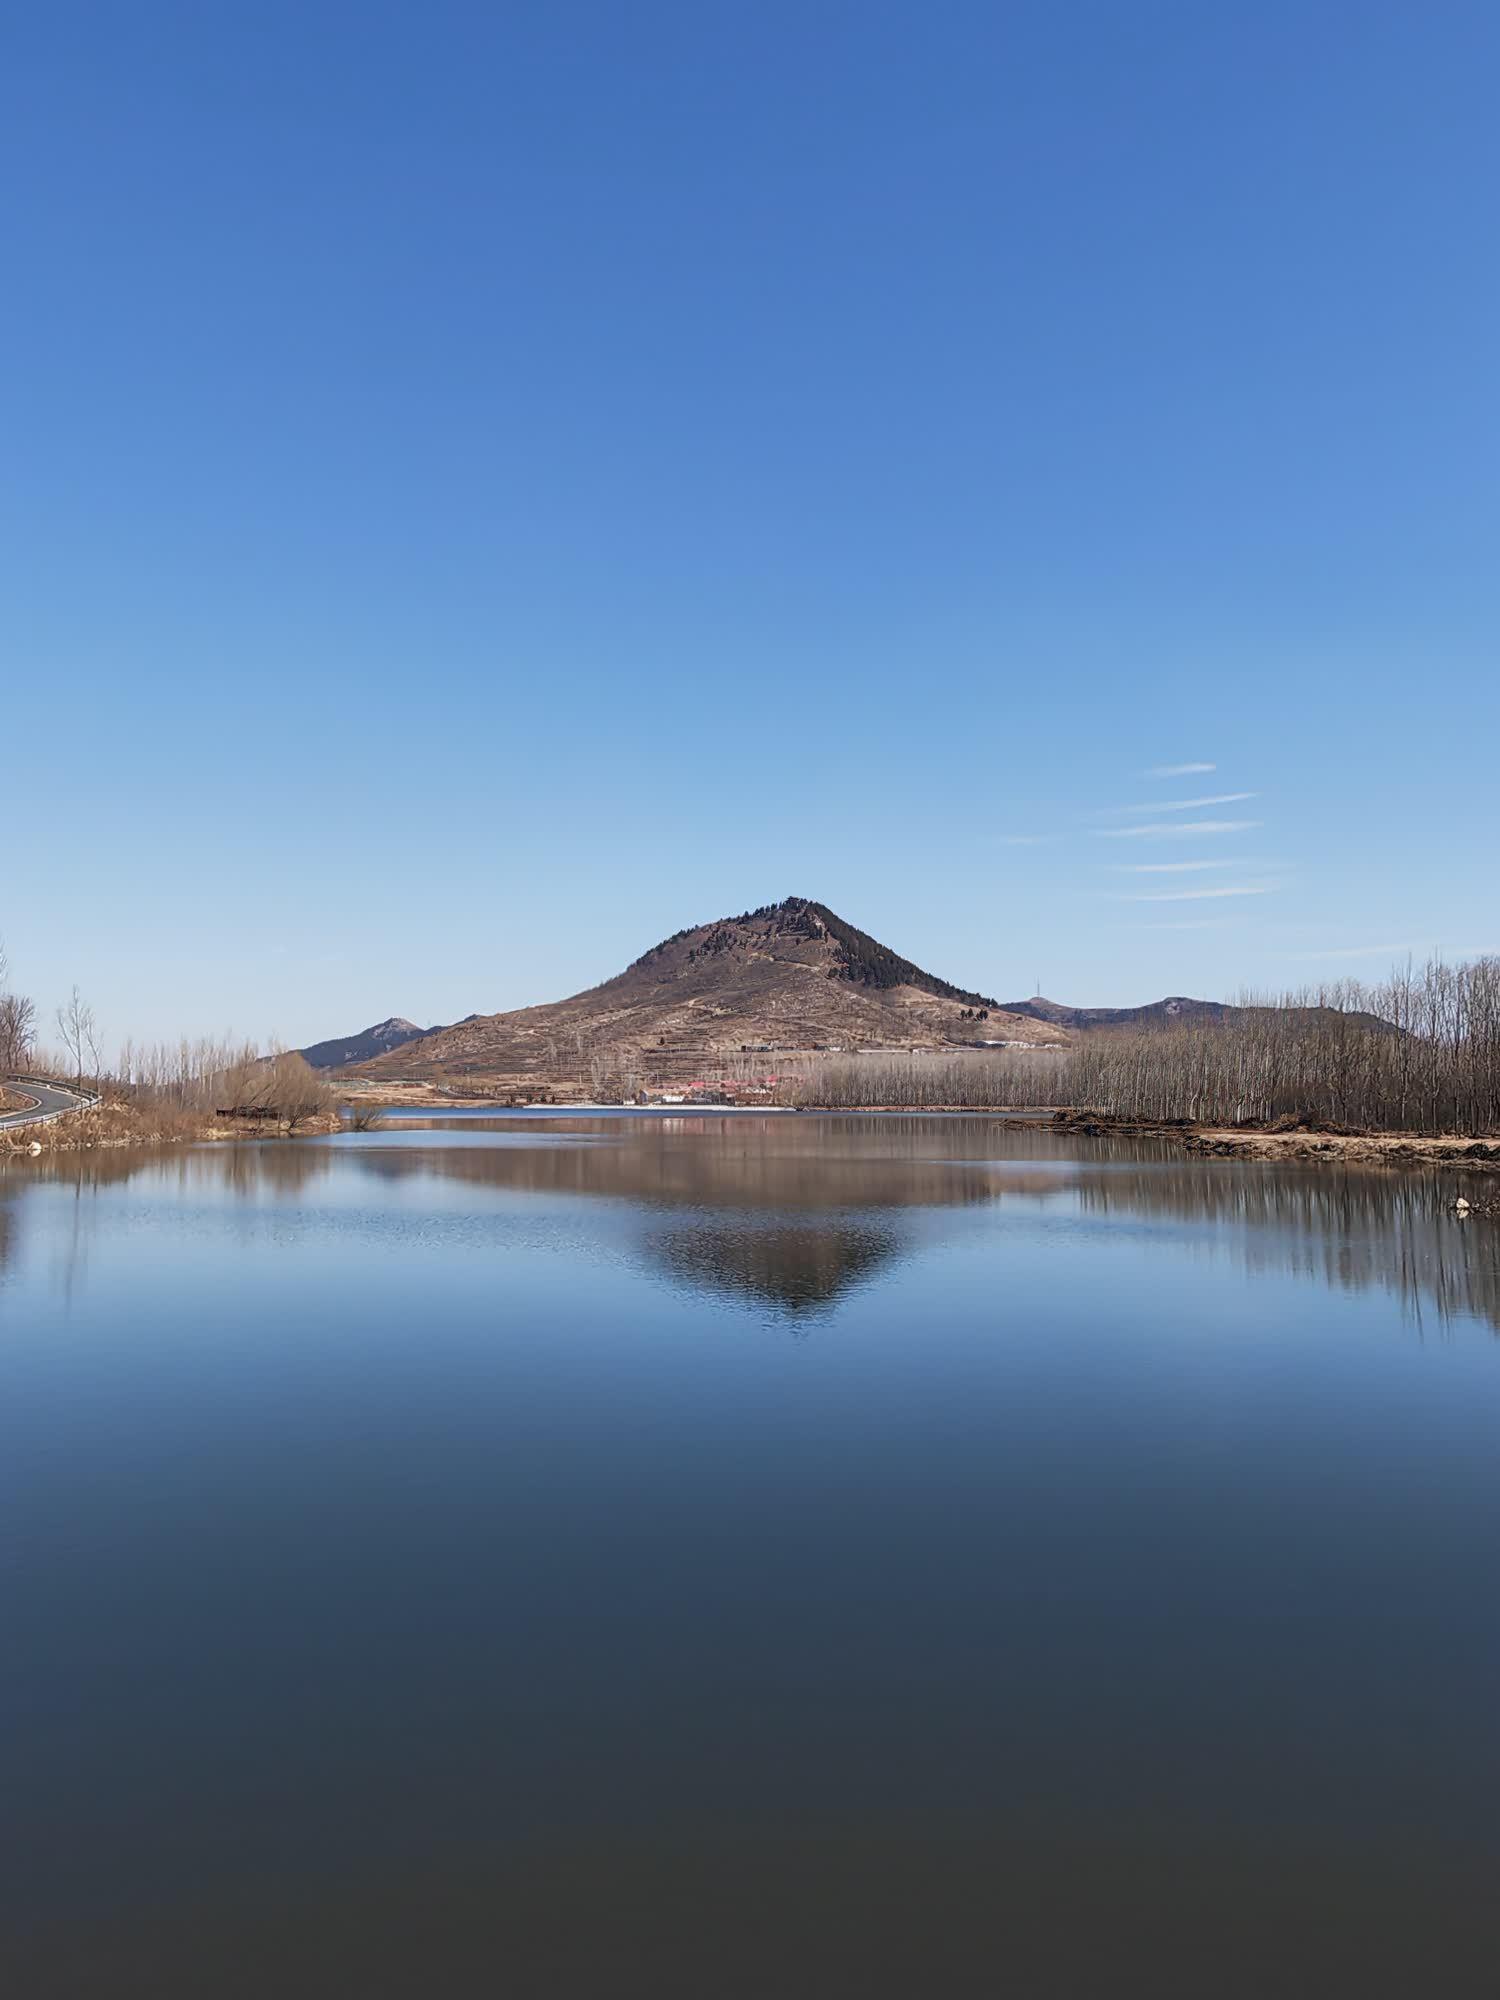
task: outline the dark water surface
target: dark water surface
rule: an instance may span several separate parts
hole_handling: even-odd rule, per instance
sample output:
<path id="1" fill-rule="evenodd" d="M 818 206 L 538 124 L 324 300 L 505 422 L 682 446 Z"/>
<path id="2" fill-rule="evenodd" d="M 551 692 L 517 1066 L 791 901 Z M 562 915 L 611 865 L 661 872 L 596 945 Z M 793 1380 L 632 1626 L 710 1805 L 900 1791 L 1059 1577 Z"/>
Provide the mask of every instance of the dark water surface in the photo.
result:
<path id="1" fill-rule="evenodd" d="M 60 1160 L 0 1170 L 0 1529 L 3 1545 L 0 1981 L 14 1995 L 909 1995 L 1493 1995 L 1500 1990 L 1495 1867 L 1500 1855 L 1500 1226 L 1451 1217 L 1456 1180 L 1195 1161 L 1146 1143 L 1067 1141 L 985 1119 L 475 1119 L 322 1141 Z"/>

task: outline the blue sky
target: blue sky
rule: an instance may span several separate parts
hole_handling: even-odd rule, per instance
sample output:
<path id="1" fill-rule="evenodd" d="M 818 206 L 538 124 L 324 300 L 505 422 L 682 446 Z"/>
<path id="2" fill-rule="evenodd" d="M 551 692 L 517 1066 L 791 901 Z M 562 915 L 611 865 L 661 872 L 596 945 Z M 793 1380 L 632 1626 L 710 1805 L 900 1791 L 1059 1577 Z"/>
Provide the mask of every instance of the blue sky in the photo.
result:
<path id="1" fill-rule="evenodd" d="M 943 975 L 996 993 L 1106 1003 L 1382 971 L 1395 951 L 1497 949 L 1497 408 L 1500 11 L 1487 4 L 881 4 L 191 5 L 53 5 L 11 15 L 0 136 L 0 732 L 8 748 L 0 923 L 18 982 L 49 1010 L 76 978 L 114 1038 L 224 1028 L 308 1040 L 398 1010 L 423 1022 L 563 995 L 685 924 L 793 893 L 813 895 Z"/>

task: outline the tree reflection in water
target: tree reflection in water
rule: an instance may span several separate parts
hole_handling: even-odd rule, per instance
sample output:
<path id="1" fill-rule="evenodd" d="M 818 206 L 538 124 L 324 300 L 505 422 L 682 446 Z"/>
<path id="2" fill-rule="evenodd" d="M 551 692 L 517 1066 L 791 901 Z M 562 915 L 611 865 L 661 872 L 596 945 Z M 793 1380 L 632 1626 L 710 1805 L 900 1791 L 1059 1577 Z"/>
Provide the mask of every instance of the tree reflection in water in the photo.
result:
<path id="1" fill-rule="evenodd" d="M 49 1233 L 62 1248 L 61 1286 L 78 1282 L 89 1196 L 127 1182 L 163 1198 L 317 1207 L 321 1185 L 350 1174 L 381 1183 L 458 1182 L 480 1193 L 554 1196 L 627 1205 L 640 1219 L 632 1241 L 643 1264 L 675 1281 L 795 1316 L 824 1311 L 929 1237 L 916 1226 L 919 1213 L 989 1204 L 1066 1205 L 1099 1224 L 1186 1226 L 1205 1254 L 1237 1256 L 1251 1273 L 1295 1273 L 1340 1289 L 1382 1288 L 1398 1296 L 1418 1323 L 1472 1315 L 1500 1331 L 1500 1231 L 1484 1221 L 1458 1222 L 1451 1207 L 1466 1178 L 1449 1174 L 1206 1161 L 1183 1156 L 1164 1141 L 1066 1138 L 987 1117 L 797 1117 L 403 1120 L 379 1132 L 319 1140 L 53 1155 L 0 1170 L 0 1274 L 19 1253 L 29 1199 L 64 1190 L 74 1198 L 74 1228 Z"/>

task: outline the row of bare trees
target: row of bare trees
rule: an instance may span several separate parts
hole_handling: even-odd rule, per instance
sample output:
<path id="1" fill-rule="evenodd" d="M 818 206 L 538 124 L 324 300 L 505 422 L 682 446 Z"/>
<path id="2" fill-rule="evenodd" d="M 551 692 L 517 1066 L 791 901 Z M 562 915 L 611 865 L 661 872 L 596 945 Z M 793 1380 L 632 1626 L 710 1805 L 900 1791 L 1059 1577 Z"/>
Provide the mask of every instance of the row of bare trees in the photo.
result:
<path id="1" fill-rule="evenodd" d="M 211 1110 L 227 1105 L 260 1056 L 255 1045 L 230 1037 L 184 1037 L 172 1042 L 125 1042 L 120 1052 L 112 1078 L 119 1088 L 141 1098 L 179 1110 Z"/>
<path id="2" fill-rule="evenodd" d="M 972 1108 L 977 1109 L 1040 1108 L 1069 1105 L 1065 1058 L 1052 1052 L 996 1051 L 990 1053 L 954 1051 L 872 1052 L 813 1059 L 778 1057 L 777 1102 L 801 1108 L 845 1110 L 874 1107 L 897 1109 Z"/>
<path id="3" fill-rule="evenodd" d="M 1428 1133 L 1490 1133 L 1500 1128 L 1500 958 L 1482 958 L 1460 966 L 1433 961 L 1420 969 L 1408 966 L 1377 985 L 1350 981 L 1249 1004 L 1224 1025 L 1178 1025 L 1134 1035 L 1086 1037 L 1066 1061 L 1070 1102 L 1127 1117 L 1176 1117 L 1201 1123 L 1306 1119 L 1359 1128 Z"/>
<path id="4" fill-rule="evenodd" d="M 1174 1023 L 1130 1033 L 1094 1031 L 1062 1055 L 1003 1050 L 990 1054 L 868 1054 L 783 1069 L 782 1101 L 835 1108 L 866 1106 L 1078 1107 L 1128 1118 L 1186 1119 L 1196 1123 L 1303 1120 L 1374 1130 L 1475 1134 L 1500 1132 L 1500 958 L 1486 957 L 1464 964 L 1407 965 L 1376 985 L 1351 981 L 1272 996 L 1247 996 L 1223 1023 Z"/>
<path id="5" fill-rule="evenodd" d="M 291 1129 L 333 1108 L 337 1095 L 298 1052 L 276 1049 L 263 1055 L 255 1044 L 228 1038 L 203 1037 L 167 1043 L 126 1043 L 111 1081 L 120 1093 L 147 1107 L 208 1115 L 226 1110 L 280 1122 Z"/>

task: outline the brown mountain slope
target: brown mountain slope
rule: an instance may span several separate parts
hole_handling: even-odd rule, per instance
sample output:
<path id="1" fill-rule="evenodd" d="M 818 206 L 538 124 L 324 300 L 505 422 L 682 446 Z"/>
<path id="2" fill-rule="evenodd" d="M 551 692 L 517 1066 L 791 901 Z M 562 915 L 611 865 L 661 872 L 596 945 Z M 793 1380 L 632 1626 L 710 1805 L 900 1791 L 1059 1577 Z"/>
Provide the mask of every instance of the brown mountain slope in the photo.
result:
<path id="1" fill-rule="evenodd" d="M 720 1074 L 747 1056 L 831 1047 L 917 1047 L 991 1040 L 1054 1042 L 1066 1034 L 1048 1024 L 1004 1014 L 988 998 L 930 975 L 815 902 L 793 899 L 681 932 L 651 949 L 615 979 L 563 1001 L 468 1020 L 406 1044 L 358 1067 L 363 1076 L 522 1091 L 543 1085 L 571 1094 L 595 1089 L 667 1084 Z"/>

